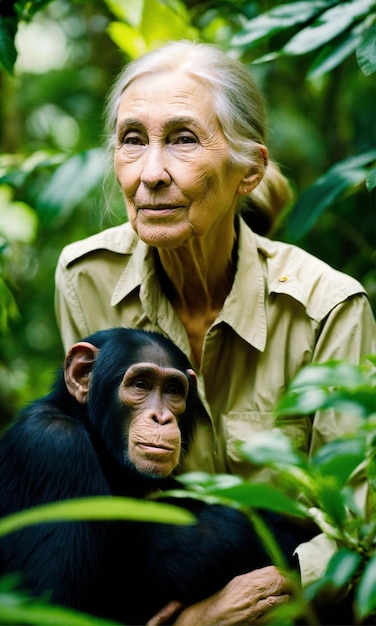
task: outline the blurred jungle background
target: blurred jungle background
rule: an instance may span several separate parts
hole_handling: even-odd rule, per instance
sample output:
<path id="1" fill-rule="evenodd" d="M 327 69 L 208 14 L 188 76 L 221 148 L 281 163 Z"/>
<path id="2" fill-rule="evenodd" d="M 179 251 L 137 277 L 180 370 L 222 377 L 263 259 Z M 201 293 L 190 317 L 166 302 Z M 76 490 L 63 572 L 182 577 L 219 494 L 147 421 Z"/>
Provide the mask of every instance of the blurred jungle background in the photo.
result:
<path id="1" fill-rule="evenodd" d="M 293 2 L 233 0 L 95 0 L 88 2 L 77 0 L 0 0 L 0 429 L 4 426 L 22 404 L 47 391 L 54 371 L 62 360 L 63 352 L 55 320 L 53 304 L 55 265 L 63 245 L 125 220 L 122 201 L 109 177 L 103 146 L 103 109 L 107 92 L 123 64 L 166 40 L 184 38 L 213 42 L 246 63 L 266 96 L 270 121 L 268 149 L 291 181 L 295 196 L 271 236 L 293 242 L 360 280 L 367 290 L 376 311 L 375 242 L 375 123 L 376 13 L 373 0 L 332 1 L 326 0 Z"/>

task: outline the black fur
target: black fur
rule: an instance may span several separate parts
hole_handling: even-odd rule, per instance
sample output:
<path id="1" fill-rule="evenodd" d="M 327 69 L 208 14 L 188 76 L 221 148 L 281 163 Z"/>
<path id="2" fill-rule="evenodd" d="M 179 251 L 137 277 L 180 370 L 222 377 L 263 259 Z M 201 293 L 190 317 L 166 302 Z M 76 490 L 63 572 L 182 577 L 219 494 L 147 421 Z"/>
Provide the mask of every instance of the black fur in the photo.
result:
<path id="1" fill-rule="evenodd" d="M 136 522 L 85 522 L 40 524 L 9 535 L 0 541 L 0 565 L 2 573 L 21 570 L 25 586 L 36 596 L 49 591 L 52 601 L 129 624 L 143 624 L 169 600 L 176 599 L 190 604 L 215 592 L 234 576 L 271 563 L 245 516 L 236 510 L 188 499 L 176 504 L 185 506 L 198 516 L 198 524 L 186 527 Z M 170 479 L 149 479 L 139 475 L 122 457 L 123 442 L 119 434 L 120 424 L 128 417 L 120 407 L 117 392 L 124 373 L 138 358 L 141 348 L 157 343 L 168 354 L 170 365 L 185 373 L 190 364 L 182 352 L 169 340 L 158 334 L 121 328 L 98 332 L 85 339 L 101 349 L 93 370 L 88 406 L 80 404 L 68 393 L 61 370 L 50 393 L 30 404 L 4 434 L 0 442 L 0 516 L 39 504 L 76 497 L 113 494 L 143 498 L 155 490 L 171 487 Z M 185 413 L 178 419 L 185 450 L 194 436 L 196 412 L 201 408 L 194 383 L 189 379 L 190 388 Z M 289 561 L 294 547 L 300 540 L 285 521 L 270 516 Z"/>

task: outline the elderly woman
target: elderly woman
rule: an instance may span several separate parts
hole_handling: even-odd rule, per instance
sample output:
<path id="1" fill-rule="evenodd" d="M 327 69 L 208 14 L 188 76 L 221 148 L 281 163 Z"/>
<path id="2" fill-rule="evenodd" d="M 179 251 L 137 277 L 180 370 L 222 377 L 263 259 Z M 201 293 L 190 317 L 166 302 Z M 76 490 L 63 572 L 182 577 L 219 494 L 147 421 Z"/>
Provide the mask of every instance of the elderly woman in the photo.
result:
<path id="1" fill-rule="evenodd" d="M 280 427 L 307 456 L 313 454 L 321 444 L 355 427 L 331 412 L 275 422 L 273 408 L 292 377 L 307 363 L 345 358 L 354 363 L 376 349 L 374 318 L 364 289 L 356 280 L 335 270 L 297 247 L 271 240 L 261 234 L 288 197 L 288 188 L 277 167 L 269 163 L 265 137 L 265 108 L 259 91 L 243 65 L 210 45 L 182 41 L 170 43 L 129 64 L 120 75 L 109 98 L 108 115 L 109 142 L 114 152 L 114 167 L 127 209 L 128 222 L 67 246 L 60 256 L 56 274 L 56 312 L 64 344 L 67 349 L 78 339 L 98 329 L 121 325 L 166 333 L 189 357 L 197 372 L 199 388 L 207 413 L 201 417 L 196 441 L 182 471 L 197 469 L 214 473 L 236 473 L 255 480 L 268 480 L 268 476 L 239 457 L 237 442 L 249 440 L 256 431 Z M 257 623 L 276 604 L 289 599 L 289 581 L 272 566 L 236 578 L 215 596 L 182 611 L 175 624 L 225 625 Z M 317 540 L 297 547 L 303 583 L 320 575 L 325 565 L 325 551 Z M 173 603 L 149 623 L 166 620 L 175 612 Z"/>

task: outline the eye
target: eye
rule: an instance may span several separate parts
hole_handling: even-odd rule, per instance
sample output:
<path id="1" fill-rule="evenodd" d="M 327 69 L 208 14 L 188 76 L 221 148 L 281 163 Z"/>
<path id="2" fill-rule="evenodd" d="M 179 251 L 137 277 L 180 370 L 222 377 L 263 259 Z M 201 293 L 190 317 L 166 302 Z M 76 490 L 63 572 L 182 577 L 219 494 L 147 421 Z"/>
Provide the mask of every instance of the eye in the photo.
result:
<path id="1" fill-rule="evenodd" d="M 195 137 L 191 135 L 182 134 L 176 139 L 175 143 L 180 144 L 189 144 L 196 143 L 197 141 Z"/>
<path id="2" fill-rule="evenodd" d="M 171 395 L 183 397 L 184 395 L 184 391 L 181 384 L 177 381 L 173 381 L 169 382 L 166 388 L 166 392 Z"/>
<path id="3" fill-rule="evenodd" d="M 141 377 L 137 378 L 133 381 L 133 386 L 139 389 L 147 390 L 150 386 L 145 378 L 139 378 Z"/>
<path id="4" fill-rule="evenodd" d="M 133 145 L 137 146 L 144 145 L 145 145 L 145 141 L 144 140 L 140 135 L 141 134 L 133 132 L 129 132 L 124 135 L 122 142 L 124 144 L 132 146 Z"/>
<path id="5" fill-rule="evenodd" d="M 188 146 L 192 147 L 198 143 L 197 137 L 190 131 L 186 130 L 182 130 L 173 134 L 170 139 L 169 143 L 173 145 L 180 146 Z"/>

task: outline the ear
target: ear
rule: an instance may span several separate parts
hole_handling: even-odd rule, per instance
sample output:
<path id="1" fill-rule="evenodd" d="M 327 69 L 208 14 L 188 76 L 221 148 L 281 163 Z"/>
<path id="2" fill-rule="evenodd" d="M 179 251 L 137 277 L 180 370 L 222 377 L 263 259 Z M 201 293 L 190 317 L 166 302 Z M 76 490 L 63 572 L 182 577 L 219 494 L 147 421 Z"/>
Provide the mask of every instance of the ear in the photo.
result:
<path id="1" fill-rule="evenodd" d="M 254 164 L 248 170 L 240 182 L 237 190 L 240 195 L 245 195 L 251 192 L 261 181 L 264 175 L 268 162 L 268 151 L 266 147 L 260 144 L 256 147 L 257 153 L 257 157 Z"/>
<path id="2" fill-rule="evenodd" d="M 86 404 L 88 400 L 88 395 L 90 383 L 90 376 L 100 349 L 91 344 L 86 342 L 79 342 L 74 345 L 67 354 L 64 363 L 64 375 L 66 386 L 70 394 L 81 404 Z"/>
<path id="3" fill-rule="evenodd" d="M 187 369 L 186 371 L 189 378 L 192 380 L 193 384 L 197 387 L 197 377 L 193 369 Z"/>

